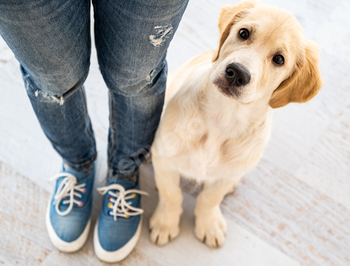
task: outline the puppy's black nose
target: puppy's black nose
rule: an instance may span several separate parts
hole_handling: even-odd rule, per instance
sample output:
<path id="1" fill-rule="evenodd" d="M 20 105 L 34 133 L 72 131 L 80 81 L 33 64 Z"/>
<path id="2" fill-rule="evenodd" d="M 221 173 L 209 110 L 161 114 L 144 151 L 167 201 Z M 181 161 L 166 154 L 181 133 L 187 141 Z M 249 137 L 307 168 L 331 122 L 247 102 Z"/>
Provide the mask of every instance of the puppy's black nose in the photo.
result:
<path id="1" fill-rule="evenodd" d="M 229 64 L 226 69 L 226 74 L 225 76 L 230 85 L 235 85 L 233 86 L 239 87 L 247 85 L 250 82 L 251 76 L 247 69 L 246 69 L 241 65 L 237 63 L 231 63 L 233 64 Z"/>

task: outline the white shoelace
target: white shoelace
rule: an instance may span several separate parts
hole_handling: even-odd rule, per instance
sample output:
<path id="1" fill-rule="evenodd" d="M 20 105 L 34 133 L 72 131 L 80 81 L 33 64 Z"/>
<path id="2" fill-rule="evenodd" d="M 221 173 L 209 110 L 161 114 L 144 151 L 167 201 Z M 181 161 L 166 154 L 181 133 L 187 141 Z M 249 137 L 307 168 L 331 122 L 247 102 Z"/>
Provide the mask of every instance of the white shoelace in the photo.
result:
<path id="1" fill-rule="evenodd" d="M 139 215 L 143 213 L 142 209 L 131 206 L 131 201 L 127 202 L 127 200 L 131 199 L 136 197 L 135 193 L 143 195 L 148 196 L 148 193 L 146 192 L 135 189 L 127 190 L 122 186 L 118 184 L 111 184 L 111 185 L 103 187 L 97 189 L 100 194 L 105 196 L 106 192 L 114 198 L 110 198 L 110 202 L 112 206 L 107 206 L 112 208 L 112 211 L 109 211 L 109 214 L 114 216 L 114 221 L 116 221 L 118 216 L 127 218 L 130 216 L 134 216 Z M 110 190 L 117 190 L 120 192 L 115 193 Z M 131 209 L 134 212 L 130 212 Z"/>
<path id="2" fill-rule="evenodd" d="M 78 200 L 74 199 L 74 195 L 75 196 L 82 199 L 82 195 L 79 193 L 85 193 L 86 191 L 86 183 L 83 183 L 79 185 L 75 185 L 77 184 L 77 180 L 75 176 L 69 173 L 59 173 L 52 177 L 50 180 L 51 181 L 55 180 L 61 177 L 65 177 L 60 184 L 58 188 L 54 197 L 54 203 L 56 206 L 56 211 L 60 216 L 64 216 L 68 214 L 71 210 L 73 207 L 74 203 L 78 205 L 80 207 L 82 207 L 83 202 Z M 59 204 L 63 200 L 63 204 L 69 204 L 68 209 L 63 212 L 62 213 L 59 209 Z M 69 197 L 68 201 L 63 199 L 67 197 Z"/>

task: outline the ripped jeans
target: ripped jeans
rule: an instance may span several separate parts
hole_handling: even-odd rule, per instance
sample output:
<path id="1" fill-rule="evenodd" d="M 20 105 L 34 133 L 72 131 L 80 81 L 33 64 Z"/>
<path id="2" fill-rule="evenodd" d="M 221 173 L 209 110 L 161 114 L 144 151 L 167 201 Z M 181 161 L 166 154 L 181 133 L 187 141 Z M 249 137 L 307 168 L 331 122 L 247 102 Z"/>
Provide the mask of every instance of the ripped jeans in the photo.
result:
<path id="1" fill-rule="evenodd" d="M 85 91 L 83 85 L 89 71 L 91 47 L 90 26 L 90 10 L 91 2 L 87 0 L 15 0 L 11 1 L 0 1 L 0 34 L 14 53 L 19 62 L 28 95 L 36 115 L 43 130 L 55 149 L 61 156 L 65 164 L 77 171 L 90 171 L 97 155 L 94 135 L 87 109 Z M 108 159 L 109 177 L 126 178 L 137 172 L 140 163 L 148 152 L 158 125 L 163 105 L 167 74 L 166 53 L 189 0 L 93 0 L 95 40 L 100 69 L 109 91 L 110 125 L 108 140 Z"/>

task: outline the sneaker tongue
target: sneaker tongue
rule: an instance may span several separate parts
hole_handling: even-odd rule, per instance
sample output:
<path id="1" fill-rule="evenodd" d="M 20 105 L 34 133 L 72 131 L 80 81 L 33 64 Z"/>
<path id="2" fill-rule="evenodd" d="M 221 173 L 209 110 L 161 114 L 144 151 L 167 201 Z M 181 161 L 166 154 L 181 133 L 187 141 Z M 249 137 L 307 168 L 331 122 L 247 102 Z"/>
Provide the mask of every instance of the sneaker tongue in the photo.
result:
<path id="1" fill-rule="evenodd" d="M 113 178 L 113 179 L 108 180 L 106 186 L 113 184 L 118 184 L 123 186 L 126 190 L 131 189 L 136 187 L 135 182 L 128 180 L 122 180 Z"/>

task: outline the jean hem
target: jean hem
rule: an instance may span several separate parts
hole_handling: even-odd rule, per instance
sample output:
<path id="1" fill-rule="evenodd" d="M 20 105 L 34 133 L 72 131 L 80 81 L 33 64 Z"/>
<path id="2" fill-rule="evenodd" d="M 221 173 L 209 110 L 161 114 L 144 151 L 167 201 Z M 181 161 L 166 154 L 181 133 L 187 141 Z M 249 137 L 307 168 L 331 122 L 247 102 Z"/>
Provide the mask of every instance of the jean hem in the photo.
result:
<path id="1" fill-rule="evenodd" d="M 97 157 L 97 152 L 94 156 L 87 160 L 82 163 L 77 164 L 73 164 L 64 159 L 63 160 L 64 164 L 68 165 L 71 168 L 76 171 L 80 172 L 84 172 L 88 173 L 92 171 L 94 163 Z"/>
<path id="2" fill-rule="evenodd" d="M 131 180 L 135 179 L 135 176 L 134 178 L 135 174 L 137 177 L 136 179 L 138 179 L 139 172 L 139 168 L 138 168 L 131 173 L 129 171 L 128 173 L 124 173 L 120 171 L 118 171 L 111 169 L 108 170 L 107 179 L 107 180 L 114 179 Z"/>

